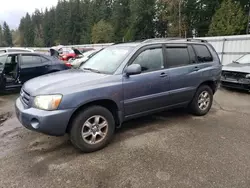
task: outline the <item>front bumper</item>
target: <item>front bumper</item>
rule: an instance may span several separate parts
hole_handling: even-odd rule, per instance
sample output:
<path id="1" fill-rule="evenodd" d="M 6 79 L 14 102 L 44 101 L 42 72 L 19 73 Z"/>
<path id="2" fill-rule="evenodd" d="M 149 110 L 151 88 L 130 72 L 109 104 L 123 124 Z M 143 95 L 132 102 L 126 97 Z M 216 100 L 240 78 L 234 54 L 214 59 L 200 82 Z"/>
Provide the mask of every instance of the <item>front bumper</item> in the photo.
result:
<path id="1" fill-rule="evenodd" d="M 234 80 L 222 79 L 221 82 L 221 86 L 231 88 L 237 89 L 246 90 L 250 91 L 250 82 L 248 81 Z"/>
<path id="2" fill-rule="evenodd" d="M 16 101 L 15 107 L 16 111 L 16 115 L 21 124 L 28 129 L 54 136 L 61 136 L 65 134 L 70 118 L 73 113 L 74 109 L 65 110 L 47 111 L 41 110 L 34 108 L 30 108 L 26 109 L 20 100 L 20 98 L 19 97 Z"/>

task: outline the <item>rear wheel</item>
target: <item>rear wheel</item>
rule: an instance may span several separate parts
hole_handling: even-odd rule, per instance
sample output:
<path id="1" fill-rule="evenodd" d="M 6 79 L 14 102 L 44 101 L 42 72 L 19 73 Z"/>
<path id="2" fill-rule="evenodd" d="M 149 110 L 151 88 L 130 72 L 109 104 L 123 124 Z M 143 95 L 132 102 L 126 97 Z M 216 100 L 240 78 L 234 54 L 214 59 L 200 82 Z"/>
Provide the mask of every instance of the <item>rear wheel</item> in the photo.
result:
<path id="1" fill-rule="evenodd" d="M 103 107 L 99 106 L 92 106 L 94 107 L 90 107 L 79 113 L 73 121 L 72 124 L 70 131 L 70 139 L 73 145 L 77 148 L 84 152 L 93 152 L 101 149 L 105 147 L 111 140 L 113 136 L 115 128 L 115 123 L 114 118 L 111 112 L 107 109 Z"/>
<path id="2" fill-rule="evenodd" d="M 192 101 L 189 106 L 191 113 L 198 116 L 203 116 L 207 114 L 210 110 L 213 103 L 213 93 L 212 89 L 208 86 L 207 85 L 203 85 L 199 87 Z"/>

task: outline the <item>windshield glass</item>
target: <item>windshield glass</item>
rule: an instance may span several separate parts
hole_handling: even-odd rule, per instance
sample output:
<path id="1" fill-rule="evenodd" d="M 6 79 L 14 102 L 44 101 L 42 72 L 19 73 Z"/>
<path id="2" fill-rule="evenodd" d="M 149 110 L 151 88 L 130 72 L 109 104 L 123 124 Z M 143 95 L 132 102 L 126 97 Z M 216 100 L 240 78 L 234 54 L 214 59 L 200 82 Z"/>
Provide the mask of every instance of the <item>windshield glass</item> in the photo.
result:
<path id="1" fill-rule="evenodd" d="M 131 47 L 123 47 L 111 46 L 113 47 L 108 47 L 102 50 L 95 55 L 91 58 L 84 64 L 80 67 L 80 68 L 84 70 L 88 70 L 89 69 L 94 70 L 97 72 L 109 74 L 113 74 L 118 68 L 131 50 Z"/>
<path id="2" fill-rule="evenodd" d="M 84 53 L 83 54 L 84 57 L 88 57 L 97 51 L 92 50 Z"/>
<path id="3" fill-rule="evenodd" d="M 235 61 L 238 63 L 243 64 L 250 64 L 250 54 L 246 54 L 248 55 L 245 55 L 239 59 Z"/>

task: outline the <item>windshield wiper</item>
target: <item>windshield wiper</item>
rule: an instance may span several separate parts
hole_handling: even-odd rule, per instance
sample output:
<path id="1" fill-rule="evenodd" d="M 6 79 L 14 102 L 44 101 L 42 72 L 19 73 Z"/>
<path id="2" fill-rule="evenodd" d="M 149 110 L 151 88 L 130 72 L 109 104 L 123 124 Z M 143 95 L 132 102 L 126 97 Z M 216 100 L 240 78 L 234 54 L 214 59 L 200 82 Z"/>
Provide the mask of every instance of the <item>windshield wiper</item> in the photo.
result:
<path id="1" fill-rule="evenodd" d="M 92 72 L 98 73 L 102 73 L 101 72 L 95 69 L 89 68 L 83 68 L 84 70 L 88 70 Z"/>

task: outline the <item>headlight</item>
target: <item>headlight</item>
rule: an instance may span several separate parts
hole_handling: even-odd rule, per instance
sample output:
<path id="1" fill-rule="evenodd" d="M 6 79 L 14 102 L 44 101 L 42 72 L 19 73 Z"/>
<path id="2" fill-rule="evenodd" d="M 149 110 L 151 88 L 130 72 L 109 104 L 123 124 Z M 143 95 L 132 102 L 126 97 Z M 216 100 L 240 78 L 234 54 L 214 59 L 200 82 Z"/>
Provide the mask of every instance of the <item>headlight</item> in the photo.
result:
<path id="1" fill-rule="evenodd" d="M 60 104 L 62 99 L 62 95 L 43 95 L 39 96 L 36 96 L 34 100 L 34 107 L 39 108 L 37 109 L 47 110 L 49 111 L 56 110 Z"/>
<path id="2" fill-rule="evenodd" d="M 63 56 L 61 57 L 65 59 L 68 57 L 65 55 Z"/>
<path id="3" fill-rule="evenodd" d="M 250 74 L 247 74 L 246 77 L 248 79 L 250 79 Z"/>

